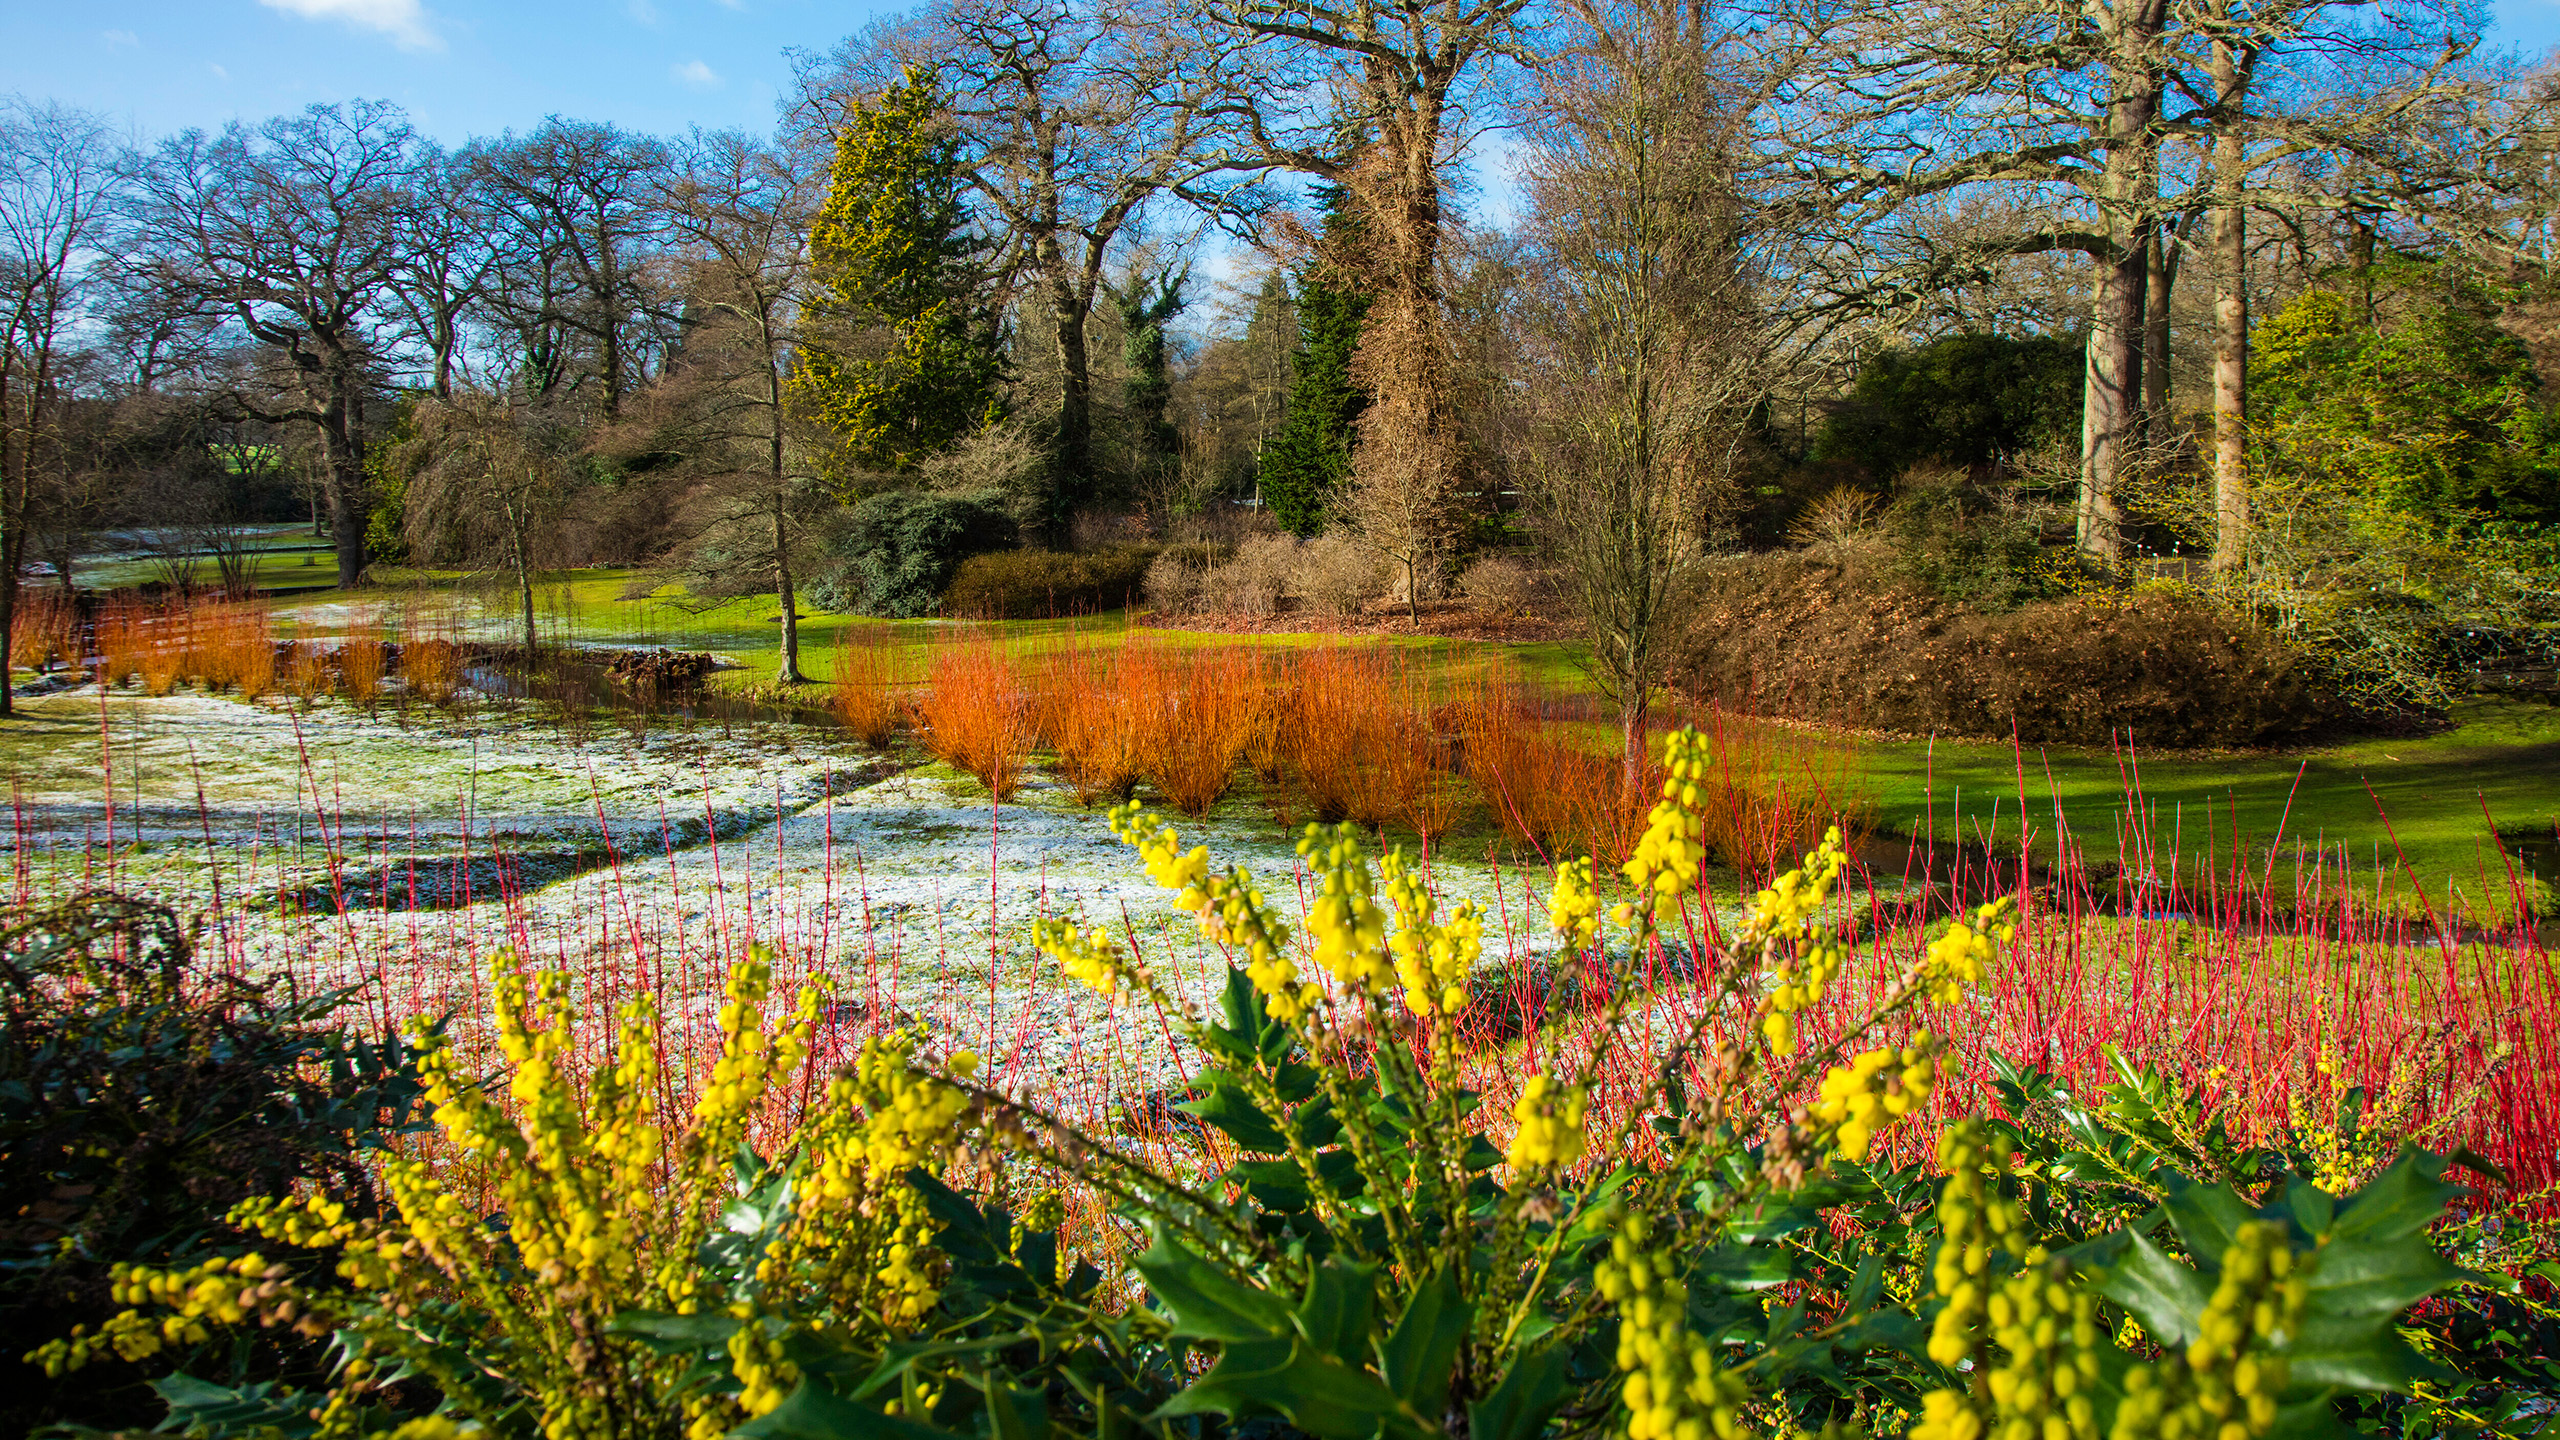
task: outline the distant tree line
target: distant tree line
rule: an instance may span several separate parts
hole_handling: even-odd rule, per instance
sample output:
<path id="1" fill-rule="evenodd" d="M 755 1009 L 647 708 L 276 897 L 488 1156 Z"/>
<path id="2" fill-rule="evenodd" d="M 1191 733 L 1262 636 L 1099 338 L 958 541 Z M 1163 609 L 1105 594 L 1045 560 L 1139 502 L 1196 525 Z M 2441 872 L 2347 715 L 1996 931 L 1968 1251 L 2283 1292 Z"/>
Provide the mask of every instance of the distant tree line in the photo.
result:
<path id="1" fill-rule="evenodd" d="M 1536 547 L 1578 603 L 1633 735 L 1661 670 L 1659 633 L 1687 568 L 1716 553 L 1855 525 L 1917 472 L 1958 475 L 1954 520 L 1994 507 L 2067 537 L 2068 563 L 2103 582 L 2157 554 L 2194 555 L 2269 614 L 2346 583 L 2343 557 L 2422 534 L 2451 567 L 2534 574 L 2531 529 L 2560 517 L 2560 470 L 2542 377 L 2554 360 L 2552 77 L 2483 50 L 2472 10 L 2443 1 L 1787 1 L 1732 14 L 1663 0 L 1431 0 L 1387 12 L 1301 0 L 937 0 L 805 58 L 776 132 L 653 137 L 568 118 L 448 149 L 418 136 L 397 106 L 369 100 L 143 141 L 60 104 L 12 99 L 0 126 L 0 626 L 40 561 L 66 586 L 96 533 L 311 518 L 351 586 L 380 564 L 487 569 L 528 597 L 538 570 L 583 560 L 651 564 L 697 597 L 781 596 L 785 679 L 798 678 L 795 602 L 877 606 L 878 536 L 940 532 L 1062 549 L 1258 511 L 1288 531 L 1352 536 L 1415 604 L 1476 550 Z M 1516 159 L 1489 180 L 1468 167 L 1496 126 Z M 1502 224 L 1469 210 L 1485 182 L 1514 199 Z"/>

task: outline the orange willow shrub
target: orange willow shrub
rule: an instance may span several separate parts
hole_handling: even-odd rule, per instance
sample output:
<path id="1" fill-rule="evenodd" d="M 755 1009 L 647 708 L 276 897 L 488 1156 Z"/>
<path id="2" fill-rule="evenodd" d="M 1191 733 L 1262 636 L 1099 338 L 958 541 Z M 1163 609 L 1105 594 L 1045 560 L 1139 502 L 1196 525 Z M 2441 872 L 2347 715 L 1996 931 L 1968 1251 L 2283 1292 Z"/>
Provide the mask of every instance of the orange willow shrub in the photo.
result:
<path id="1" fill-rule="evenodd" d="M 1649 752 L 1645 771 L 1630 788 L 1622 756 L 1609 747 L 1614 735 L 1604 726 L 1559 714 L 1563 704 L 1526 686 L 1515 675 L 1502 672 L 1473 684 L 1454 709 L 1467 779 L 1505 832 L 1553 859 L 1576 853 L 1589 853 L 1613 867 L 1628 858 L 1662 777 Z"/>
<path id="2" fill-rule="evenodd" d="M 388 658 L 385 644 L 374 622 L 361 620 L 342 642 L 337 659 L 345 697 L 370 709 L 375 703 L 388 667 Z"/>
<path id="3" fill-rule="evenodd" d="M 1260 707 L 1257 687 L 1262 672 L 1251 656 L 1239 649 L 1179 652 L 1161 646 L 1132 644 L 1122 651 L 1121 670 L 1138 721 L 1137 754 L 1144 773 L 1178 811 L 1192 815 L 1203 814 L 1229 791 Z"/>
<path id="4" fill-rule="evenodd" d="M 903 718 L 900 689 L 905 679 L 893 630 L 885 625 L 855 624 L 838 632 L 834 689 L 830 709 L 848 733 L 872 750 L 885 750 L 893 740 Z"/>
<path id="5" fill-rule="evenodd" d="M 135 659 L 146 694 L 164 697 L 175 690 L 187 671 L 192 657 L 192 609 L 183 598 L 158 609 L 137 608 L 138 646 Z"/>
<path id="6" fill-rule="evenodd" d="M 440 705 L 450 702 L 464 688 L 464 654 L 448 626 L 434 619 L 403 613 L 400 623 L 397 666 L 406 694 Z"/>
<path id="7" fill-rule="evenodd" d="M 291 645 L 283 667 L 285 684 L 306 707 L 323 695 L 333 693 L 336 688 L 336 675 L 329 656 L 317 644 L 304 642 Z"/>
<path id="8" fill-rule="evenodd" d="M 57 589 L 21 588 L 10 621 L 11 663 L 44 670 L 59 662 L 77 662 L 79 623 L 76 602 Z"/>
<path id="9" fill-rule="evenodd" d="M 1322 646 L 1300 655 L 1279 706 L 1276 741 L 1284 771 L 1321 821 L 1377 826 L 1394 820 L 1430 838 L 1453 828 L 1463 813 L 1464 792 L 1454 777 L 1454 736 L 1443 738 L 1427 676 L 1419 663 L 1385 647 Z"/>
<path id="10" fill-rule="evenodd" d="M 222 606 L 207 614 L 199 630 L 198 653 L 208 689 L 236 686 L 243 698 L 255 700 L 275 690 L 277 678 L 277 650 L 265 611 L 249 606 Z"/>
<path id="11" fill-rule="evenodd" d="M 114 601 L 101 606 L 95 621 L 95 642 L 101 683 L 116 685 L 142 671 L 144 652 L 151 646 L 150 619 L 147 608 L 129 601 Z"/>
<path id="12" fill-rule="evenodd" d="M 1023 761 L 1036 734 L 1029 696 L 1019 669 L 986 638 L 974 638 L 947 643 L 933 661 L 928 687 L 917 706 L 926 745 L 937 757 L 977 777 L 997 799 L 1009 798 L 1019 786 Z"/>
<path id="13" fill-rule="evenodd" d="M 1141 702 L 1133 687 L 1133 661 L 1130 647 L 1117 647 L 1106 660 L 1098 647 L 1071 645 L 1050 657 L 1043 667 L 1039 712 L 1040 735 L 1056 755 L 1058 771 L 1081 803 L 1128 799 L 1143 771 L 1140 749 Z"/>

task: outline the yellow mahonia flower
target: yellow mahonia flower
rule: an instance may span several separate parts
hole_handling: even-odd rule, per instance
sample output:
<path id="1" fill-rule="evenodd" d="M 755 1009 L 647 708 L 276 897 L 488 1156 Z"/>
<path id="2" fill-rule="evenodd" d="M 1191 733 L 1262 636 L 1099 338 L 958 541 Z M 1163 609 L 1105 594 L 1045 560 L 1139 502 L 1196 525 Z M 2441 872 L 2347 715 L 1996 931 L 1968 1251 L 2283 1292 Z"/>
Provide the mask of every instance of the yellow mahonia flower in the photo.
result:
<path id="1" fill-rule="evenodd" d="M 1383 883 L 1399 924 L 1389 944 L 1408 1008 L 1418 1016 L 1455 1014 L 1463 1009 L 1467 1001 L 1466 983 L 1481 954 L 1484 925 L 1472 901 L 1458 901 L 1445 925 L 1435 920 L 1436 903 L 1421 875 L 1406 865 L 1401 847 L 1389 851 L 1383 863 Z"/>
<path id="2" fill-rule="evenodd" d="M 1834 932 L 1816 928 L 1811 921 L 1828 901 L 1832 887 L 1846 867 L 1847 858 L 1838 827 L 1832 827 L 1816 850 L 1805 855 L 1803 867 L 1784 873 L 1754 899 L 1743 940 L 1775 956 L 1790 944 L 1794 949 L 1793 966 L 1781 970 L 1764 1003 L 1761 1019 L 1762 1032 L 1775 1055 L 1792 1055 L 1796 1049 L 1795 1013 L 1817 1002 L 1849 957 L 1848 945 Z"/>
<path id="3" fill-rule="evenodd" d="M 1953 921 L 1944 935 L 1930 943 L 1919 966 L 1918 981 L 1933 1002 L 1950 1005 L 1960 1000 L 1964 986 L 1979 981 L 1998 956 L 1998 946 L 2009 943 L 2015 936 L 2015 901 L 2006 897 L 1976 907 L 1970 918 Z"/>
<path id="4" fill-rule="evenodd" d="M 801 1379 L 799 1368 L 786 1357 L 779 1333 L 770 1333 L 764 1320 L 742 1305 L 735 1308 L 747 1322 L 731 1335 L 727 1347 L 733 1373 L 742 1386 L 737 1402 L 749 1417 L 763 1416 L 779 1406 Z"/>
<path id="5" fill-rule="evenodd" d="M 2012 1153 L 2008 1136 L 1994 1133 L 1979 1119 L 1948 1126 L 1939 1137 L 1939 1159 L 1948 1177 L 1936 1206 L 1942 1239 L 1933 1263 L 1933 1285 L 1945 1302 L 1935 1320 L 1927 1350 L 1934 1361 L 1952 1368 L 1973 1352 L 1983 1335 L 1982 1325 L 1989 1313 L 1992 1255 L 1997 1250 L 2016 1260 L 2026 1259 L 2019 1208 L 1999 1192 L 1991 1179 L 2008 1168 Z"/>
<path id="6" fill-rule="evenodd" d="M 1065 974 L 1108 998 L 1134 977 L 1134 968 L 1105 927 L 1098 926 L 1087 932 L 1080 932 L 1070 923 L 1062 919 L 1042 918 L 1033 925 L 1034 946 L 1057 961 Z"/>
<path id="7" fill-rule="evenodd" d="M 1320 826 L 1310 824 L 1296 847 L 1317 885 L 1317 893 L 1307 912 L 1307 924 L 1316 941 L 1316 962 L 1358 993 L 1380 993 L 1395 979 L 1395 969 L 1386 956 L 1387 913 L 1373 898 L 1374 880 L 1356 829 L 1346 821 L 1329 834 Z"/>
<path id="8" fill-rule="evenodd" d="M 1742 1409 L 1752 1396 L 1745 1377 L 1717 1366 L 1711 1345 L 1687 1332 L 1685 1287 L 1676 1279 L 1671 1256 L 1649 1250 L 1650 1232 L 1644 1215 L 1627 1214 L 1618 1225 L 1609 1256 L 1594 1268 L 1594 1288 L 1620 1315 L 1617 1363 L 1624 1376 L 1621 1394 L 1629 1412 L 1628 1435 L 1634 1440 L 1742 1440 Z"/>
<path id="9" fill-rule="evenodd" d="M 1176 904 L 1199 917 L 1203 934 L 1244 953 L 1244 971 L 1274 1018 L 1289 1024 L 1313 1012 L 1324 996 L 1320 985 L 1299 980 L 1294 959 L 1288 950 L 1290 930 L 1271 909 L 1240 866 L 1222 875 L 1210 873 L 1205 846 L 1183 853 L 1173 828 L 1132 801 L 1108 812 L 1112 833 L 1139 850 L 1150 876 L 1162 887 L 1177 891 Z"/>
<path id="10" fill-rule="evenodd" d="M 1599 903 L 1594 887 L 1594 860 L 1586 856 L 1559 865 L 1549 907 L 1551 928 L 1566 938 L 1573 950 L 1586 949 L 1597 941 L 1599 933 Z"/>
<path id="11" fill-rule="evenodd" d="M 2196 1338 L 2163 1360 L 2128 1373 L 2114 1431 L 2123 1437 L 2183 1435 L 2222 1440 L 2252 1440 L 2274 1428 L 2278 1401 L 2290 1379 L 2283 1351 L 2300 1329 L 2307 1306 L 2307 1280 L 2291 1249 L 2285 1224 L 2252 1220 L 2238 1227 L 2224 1255 L 2215 1290 L 2199 1320 Z"/>
<path id="12" fill-rule="evenodd" d="M 1915 1036 L 1913 1045 L 1869 1051 L 1826 1073 L 1811 1112 L 1818 1122 L 1834 1127 L 1838 1152 L 1854 1162 L 1865 1159 L 1875 1133 L 1925 1102 L 1934 1084 L 1934 1044 L 1925 1032 Z"/>
<path id="13" fill-rule="evenodd" d="M 1506 1157 L 1515 1169 L 1569 1166 L 1579 1161 L 1586 1151 L 1584 1127 L 1588 1099 L 1579 1087 L 1560 1085 L 1543 1072 L 1530 1077 L 1512 1111 L 1519 1125 Z"/>
<path id="14" fill-rule="evenodd" d="M 1710 775 L 1708 744 L 1692 727 L 1684 727 L 1666 736 L 1665 755 L 1667 774 L 1644 833 L 1622 870 L 1638 898 L 1636 903 L 1618 908 L 1618 922 L 1642 929 L 1676 922 L 1681 898 L 1695 890 L 1706 850 L 1703 840 L 1704 826 L 1698 809 L 1702 801 L 1701 785 Z"/>

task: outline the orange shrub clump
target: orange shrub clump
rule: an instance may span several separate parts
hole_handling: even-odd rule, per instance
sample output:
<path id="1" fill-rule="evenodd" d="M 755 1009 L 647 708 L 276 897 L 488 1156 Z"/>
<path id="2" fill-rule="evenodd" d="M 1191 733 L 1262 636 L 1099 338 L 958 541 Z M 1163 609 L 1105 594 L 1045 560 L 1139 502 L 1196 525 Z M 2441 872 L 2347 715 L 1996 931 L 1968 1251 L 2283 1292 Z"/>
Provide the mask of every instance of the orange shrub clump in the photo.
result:
<path id="1" fill-rule="evenodd" d="M 387 667 L 386 649 L 381 636 L 365 626 L 350 634 L 342 643 L 338 656 L 339 668 L 345 696 L 370 708 L 377 698 Z"/>
<path id="2" fill-rule="evenodd" d="M 145 691 L 155 697 L 172 693 L 183 677 L 190 655 L 191 613 L 182 600 L 162 610 L 136 610 L 138 647 L 135 653 Z"/>
<path id="3" fill-rule="evenodd" d="M 1056 755 L 1060 775 L 1068 782 L 1080 803 L 1128 799 L 1142 773 L 1140 754 L 1140 699 L 1133 691 L 1133 655 L 1124 646 L 1106 663 L 1092 647 L 1074 647 L 1054 656 L 1046 668 L 1040 707 L 1040 731 Z"/>
<path id="4" fill-rule="evenodd" d="M 898 693 L 900 679 L 893 632 L 885 625 L 850 625 L 839 633 L 837 644 L 836 686 L 832 698 L 832 711 L 849 734 L 873 750 L 886 750 L 895 735 L 903 715 Z"/>
<path id="5" fill-rule="evenodd" d="M 19 592 L 9 626 L 12 664 L 41 670 L 62 661 L 77 662 L 78 615 L 73 601 L 57 589 L 25 588 Z"/>
<path id="6" fill-rule="evenodd" d="M 1259 707 L 1255 686 L 1260 674 L 1253 661 L 1240 651 L 1180 654 L 1155 647 L 1124 650 L 1121 674 L 1138 720 L 1137 759 L 1148 778 L 1177 810 L 1193 816 L 1207 812 L 1230 788 Z"/>
<path id="7" fill-rule="evenodd" d="M 956 642 L 935 659 L 927 690 L 916 710 L 926 730 L 925 744 L 937 757 L 977 777 L 998 800 L 1009 798 L 1019 786 L 1023 760 L 1035 735 L 1029 701 L 1019 672 L 987 639 Z"/>
<path id="8" fill-rule="evenodd" d="M 144 651 L 149 643 L 147 615 L 137 605 L 122 601 L 109 603 L 100 609 L 95 622 L 95 641 L 100 682 L 109 685 L 117 684 L 141 671 Z"/>

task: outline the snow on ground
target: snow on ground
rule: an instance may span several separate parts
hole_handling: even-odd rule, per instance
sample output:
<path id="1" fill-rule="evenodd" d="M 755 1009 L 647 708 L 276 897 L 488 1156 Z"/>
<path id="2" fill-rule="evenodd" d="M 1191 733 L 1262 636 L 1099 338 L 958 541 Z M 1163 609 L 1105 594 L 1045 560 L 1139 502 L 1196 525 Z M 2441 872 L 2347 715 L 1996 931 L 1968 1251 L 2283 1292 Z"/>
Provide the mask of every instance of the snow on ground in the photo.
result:
<path id="1" fill-rule="evenodd" d="M 976 782 L 938 765 L 898 770 L 820 728 L 775 723 L 592 722 L 574 733 L 528 706 L 483 702 L 456 712 L 244 701 L 187 693 L 155 698 L 85 686 L 23 701 L 28 717 L 0 741 L 16 798 L 19 885 L 38 894 L 103 882 L 202 909 L 222 892 L 226 942 L 253 971 L 373 985 L 384 1012 L 480 1009 L 479 958 L 503 946 L 613 986 L 646 969 L 666 1001 L 704 1017 L 716 1002 L 711 980 L 683 968 L 762 939 L 826 983 L 844 1020 L 921 1022 L 1038 1090 L 1107 1088 L 1121 1096 L 1177 1079 L 1184 1062 L 1155 1015 L 1110 1006 L 1060 977 L 1026 940 L 1032 919 L 1058 913 L 1124 930 L 1187 1001 L 1213 1003 L 1224 966 L 1092 810 L 1036 771 L 1015 800 L 994 807 Z M 1432 871 L 1445 905 L 1470 897 L 1488 912 L 1488 963 L 1547 953 L 1540 877 L 1443 856 Z M 1293 840 L 1256 801 L 1235 800 L 1201 821 L 1174 817 L 1185 843 L 1208 843 L 1216 864 L 1241 862 L 1292 912 Z"/>

